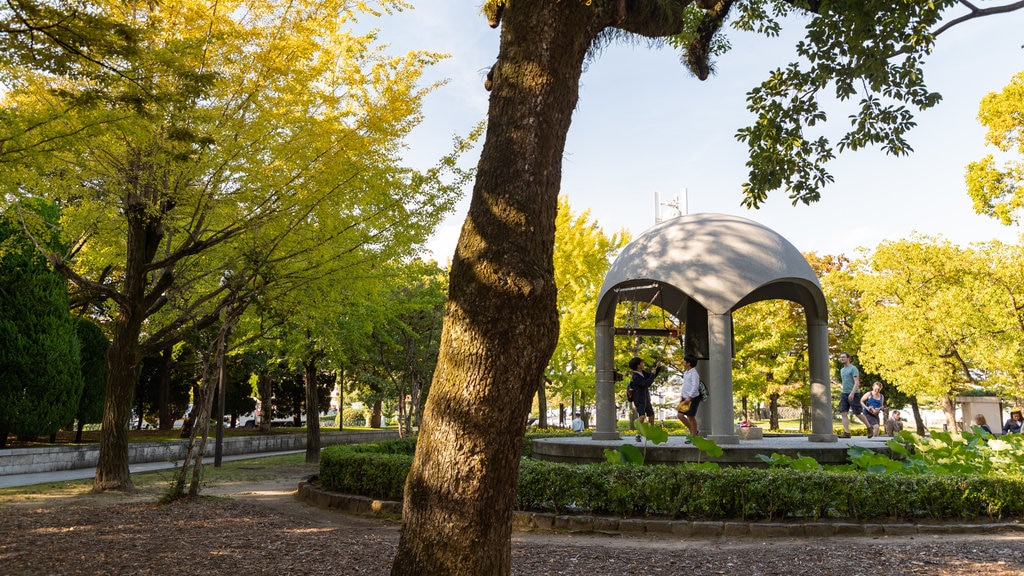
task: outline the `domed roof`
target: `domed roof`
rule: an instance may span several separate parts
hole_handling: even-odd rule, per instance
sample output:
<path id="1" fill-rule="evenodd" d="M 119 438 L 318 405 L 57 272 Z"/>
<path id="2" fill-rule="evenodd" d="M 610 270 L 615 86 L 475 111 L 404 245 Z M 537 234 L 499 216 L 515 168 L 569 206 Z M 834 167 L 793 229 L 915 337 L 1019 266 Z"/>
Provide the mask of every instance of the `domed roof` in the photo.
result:
<path id="1" fill-rule="evenodd" d="M 713 314 L 724 314 L 751 302 L 770 299 L 786 299 L 802 304 L 809 319 L 826 319 L 826 306 L 817 277 L 805 258 L 790 242 L 774 231 L 756 222 L 733 215 L 702 213 L 683 216 L 666 221 L 647 230 L 624 248 L 607 273 L 599 295 L 597 319 L 605 318 L 614 313 L 614 304 L 620 300 L 646 300 L 679 317 L 689 297 Z"/>

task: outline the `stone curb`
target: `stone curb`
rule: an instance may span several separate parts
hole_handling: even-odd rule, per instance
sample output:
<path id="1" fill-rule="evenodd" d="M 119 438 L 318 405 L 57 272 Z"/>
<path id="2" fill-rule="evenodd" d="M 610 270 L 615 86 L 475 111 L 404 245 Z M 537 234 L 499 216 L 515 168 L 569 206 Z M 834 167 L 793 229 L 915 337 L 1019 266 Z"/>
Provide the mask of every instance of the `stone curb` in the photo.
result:
<path id="1" fill-rule="evenodd" d="M 1017 522 L 1001 522 L 966 524 L 861 523 L 817 521 L 790 522 L 699 521 L 571 515 L 536 512 L 513 511 L 513 529 L 520 531 L 550 531 L 617 535 L 624 534 L 648 534 L 664 536 L 707 538 L 736 537 L 770 538 L 785 537 L 886 536 L 901 536 L 947 534 L 970 534 L 1012 532 L 1024 532 L 1024 524 Z M 397 519 L 401 517 L 402 503 L 334 492 L 320 488 L 306 480 L 298 485 L 297 498 L 312 505 L 356 514 Z"/>

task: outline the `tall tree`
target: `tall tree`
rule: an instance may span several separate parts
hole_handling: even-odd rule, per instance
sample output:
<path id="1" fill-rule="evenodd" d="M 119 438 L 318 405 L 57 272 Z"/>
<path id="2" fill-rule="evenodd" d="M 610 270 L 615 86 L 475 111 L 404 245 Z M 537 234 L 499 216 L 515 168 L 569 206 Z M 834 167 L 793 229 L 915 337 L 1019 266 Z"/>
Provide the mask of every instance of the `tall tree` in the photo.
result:
<path id="1" fill-rule="evenodd" d="M 802 407 L 809 407 L 810 394 L 807 355 L 806 325 L 802 309 L 795 303 L 777 300 L 752 303 L 734 312 L 735 355 L 733 363 L 734 392 L 760 400 L 765 400 L 769 409 L 770 428 L 778 429 L 780 399 L 786 394 L 794 394 Z"/>
<path id="2" fill-rule="evenodd" d="M 995 155 L 991 153 L 967 166 L 966 179 L 969 194 L 973 201 L 975 212 L 993 217 L 1004 224 L 1019 223 L 1024 205 L 1024 71 L 1015 75 L 1002 91 L 988 94 L 981 101 L 978 117 L 979 121 L 987 128 L 986 143 L 994 147 L 1008 158 L 1002 165 L 998 165 Z"/>
<path id="3" fill-rule="evenodd" d="M 552 384 L 552 390 L 563 399 L 592 390 L 595 377 L 594 366 L 594 319 L 596 315 L 597 296 L 614 255 L 630 241 L 629 233 L 622 231 L 609 236 L 591 219 L 589 211 L 574 214 L 566 198 L 560 197 L 556 222 L 554 257 L 555 281 L 558 291 L 557 302 L 560 328 L 558 342 L 545 372 L 545 381 Z M 541 425 L 545 426 L 546 410 L 541 411 Z M 544 383 L 537 393 L 544 390 Z"/>
<path id="4" fill-rule="evenodd" d="M 950 429 L 955 429 L 953 395 L 980 381 L 981 374 L 971 352 L 974 340 L 982 336 L 985 328 L 978 319 L 980 309 L 988 304 L 977 301 L 979 285 L 973 281 L 972 271 L 979 263 L 976 252 L 955 246 L 947 241 L 917 238 L 880 244 L 871 256 L 870 265 L 858 278 L 863 291 L 863 337 L 859 358 L 866 370 L 877 373 L 906 393 L 940 402 Z"/>
<path id="5" fill-rule="evenodd" d="M 382 319 L 374 325 L 371 340 L 372 351 L 365 360 L 379 371 L 398 407 L 400 435 L 410 433 L 413 426 L 419 426 L 420 406 L 425 396 L 436 364 L 447 279 L 435 262 L 415 261 L 395 271 L 392 285 L 384 292 L 381 304 Z"/>
<path id="6" fill-rule="evenodd" d="M 18 211 L 33 211 L 52 227 L 47 239 L 52 244 L 58 242 L 58 234 L 54 232 L 58 213 L 55 206 L 36 200 L 12 206 L 0 213 L 0 343 L 0 433 L 0 447 L 5 445 L 9 431 L 23 438 L 50 435 L 71 422 L 76 412 L 83 387 L 80 359 L 80 347 L 75 320 L 69 313 L 67 280 L 52 270 L 23 232 Z"/>
<path id="7" fill-rule="evenodd" d="M 46 253 L 55 268 L 80 287 L 114 303 L 101 451 L 93 489 L 130 489 L 126 430 L 140 358 L 167 349 L 188 330 L 221 329 L 227 312 L 269 295 L 269 287 L 286 279 L 292 287 L 322 276 L 340 250 L 358 251 L 425 235 L 460 194 L 458 185 L 441 182 L 455 165 L 451 156 L 422 174 L 402 167 L 397 158 L 405 137 L 419 119 L 421 98 L 431 89 L 417 86 L 422 70 L 439 57 L 418 51 L 391 58 L 375 46 L 373 34 L 359 35 L 348 29 L 350 18 L 403 5 L 391 0 L 371 4 L 331 1 L 236 0 L 209 4 L 172 0 L 163 4 L 98 2 L 92 10 L 133 30 L 133 56 L 117 62 L 126 69 L 96 77 L 13 66 L 3 71 L 14 79 L 3 113 L 12 121 L 11 145 L 20 152 L 3 165 L 8 193 L 45 195 L 65 202 L 64 225 L 73 242 L 71 250 Z"/>
<path id="8" fill-rule="evenodd" d="M 774 34 L 781 26 L 775 16 L 793 11 L 810 14 L 807 40 L 798 47 L 805 65 L 795 64 L 779 70 L 748 98 L 759 119 L 740 134 L 751 150 L 751 175 L 744 193 L 747 204 L 758 206 L 769 191 L 785 186 L 796 201 L 815 201 L 822 185 L 831 179 L 823 165 L 834 153 L 824 136 L 810 140 L 804 129 L 826 120 L 815 99 L 834 81 L 836 95 L 845 100 L 865 90 L 850 132 L 836 144 L 843 149 L 878 143 L 896 155 L 909 151 L 903 133 L 913 125 L 907 106 L 929 107 L 939 98 L 925 88 L 920 65 L 940 28 L 940 18 L 958 2 L 833 2 L 638 0 L 488 0 L 484 6 L 493 25 L 502 27 L 499 54 L 491 73 L 487 131 L 468 213 L 454 254 L 439 360 L 405 493 L 402 532 L 392 574 L 507 574 L 510 570 L 511 515 L 522 435 L 535 391 L 558 340 L 557 293 L 552 259 L 563 153 L 585 61 L 603 43 L 622 36 L 669 40 L 685 47 L 691 69 L 702 79 L 710 75 L 709 61 L 723 21 L 732 14 L 738 26 Z M 965 3 L 973 16 L 988 12 Z"/>

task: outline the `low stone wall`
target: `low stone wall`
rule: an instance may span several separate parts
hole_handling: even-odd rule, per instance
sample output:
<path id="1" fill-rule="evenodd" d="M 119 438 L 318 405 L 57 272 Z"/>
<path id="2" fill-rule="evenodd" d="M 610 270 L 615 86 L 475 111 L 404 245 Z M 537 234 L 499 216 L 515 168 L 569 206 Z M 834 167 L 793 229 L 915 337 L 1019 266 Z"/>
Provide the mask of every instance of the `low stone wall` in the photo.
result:
<path id="1" fill-rule="evenodd" d="M 0 475 L 35 473 L 96 467 L 98 461 L 99 445 L 92 444 L 75 446 L 58 446 L 35 448 L 20 448 L 0 450 Z M 303 450 L 306 445 L 306 435 L 302 433 L 227 437 L 223 439 L 222 452 L 224 456 Z M 183 459 L 186 451 L 186 440 L 171 440 L 160 442 L 142 442 L 129 444 L 129 464 L 165 461 L 171 462 Z M 321 445 L 360 443 L 397 438 L 397 430 L 347 431 L 321 431 Z M 207 440 L 205 452 L 207 458 L 212 458 L 214 450 L 214 439 Z"/>

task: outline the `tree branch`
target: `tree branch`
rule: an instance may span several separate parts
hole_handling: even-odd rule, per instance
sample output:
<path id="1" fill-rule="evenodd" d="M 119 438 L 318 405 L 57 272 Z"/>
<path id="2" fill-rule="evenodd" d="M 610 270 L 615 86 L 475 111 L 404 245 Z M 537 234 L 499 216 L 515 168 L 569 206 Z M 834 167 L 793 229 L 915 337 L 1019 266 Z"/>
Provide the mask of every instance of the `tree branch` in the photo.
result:
<path id="1" fill-rule="evenodd" d="M 959 24 L 973 19 L 997 14 L 1001 14 L 1015 11 L 1024 8 L 1024 1 L 1019 1 L 1001 6 L 995 6 L 987 8 L 979 8 L 975 6 L 969 1 L 961 0 L 960 4 L 968 8 L 969 12 L 944 24 L 933 33 L 933 36 L 937 36 L 949 29 Z"/>

